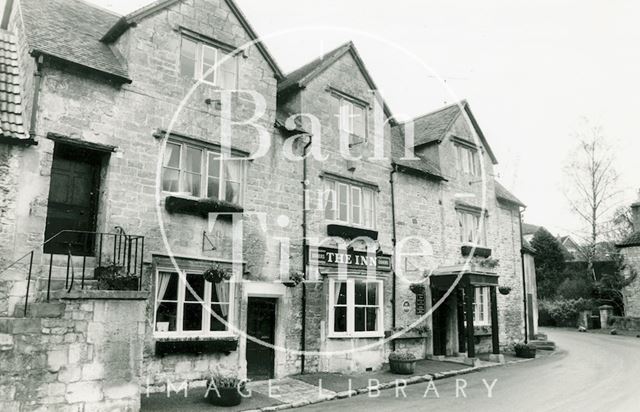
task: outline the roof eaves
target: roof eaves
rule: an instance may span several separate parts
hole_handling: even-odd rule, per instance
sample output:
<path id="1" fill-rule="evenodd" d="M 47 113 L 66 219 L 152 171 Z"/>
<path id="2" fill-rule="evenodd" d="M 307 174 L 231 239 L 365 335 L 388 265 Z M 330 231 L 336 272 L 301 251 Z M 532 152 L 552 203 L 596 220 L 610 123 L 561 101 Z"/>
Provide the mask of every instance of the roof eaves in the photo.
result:
<path id="1" fill-rule="evenodd" d="M 131 27 L 135 26 L 141 20 L 159 11 L 182 0 L 158 0 L 132 12 L 127 15 L 120 18 L 99 41 L 106 43 L 111 43 L 118 39 L 122 34 Z"/>
<path id="2" fill-rule="evenodd" d="M 410 174 L 426 177 L 434 180 L 441 181 L 449 181 L 445 177 L 441 175 L 434 172 L 429 172 L 420 168 L 412 166 L 408 164 L 399 162 L 393 159 L 392 163 L 400 172 L 404 171 Z"/>
<path id="3" fill-rule="evenodd" d="M 487 140 L 479 126 L 473 114 L 467 101 L 463 99 L 463 103 L 465 108 L 465 112 L 467 115 L 482 142 L 483 146 L 487 151 L 494 165 L 498 164 L 497 158 L 489 145 Z"/>
<path id="4" fill-rule="evenodd" d="M 92 70 L 108 76 L 120 83 L 125 83 L 129 84 L 132 83 L 132 79 L 127 76 L 111 71 L 105 70 L 95 66 L 82 62 L 72 60 L 67 57 L 63 57 L 55 55 L 43 50 L 32 48 L 30 54 L 34 57 L 41 56 L 45 56 L 56 60 L 81 66 Z"/>

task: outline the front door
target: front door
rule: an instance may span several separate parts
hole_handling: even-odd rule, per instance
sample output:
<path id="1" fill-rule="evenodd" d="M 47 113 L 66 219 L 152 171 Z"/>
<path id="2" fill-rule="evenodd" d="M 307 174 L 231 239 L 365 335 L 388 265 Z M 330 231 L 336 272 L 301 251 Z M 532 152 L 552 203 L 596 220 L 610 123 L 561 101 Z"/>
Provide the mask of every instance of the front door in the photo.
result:
<path id="1" fill-rule="evenodd" d="M 48 240 L 63 230 L 71 230 L 85 232 L 96 232 L 96 214 L 99 185 L 99 174 L 101 159 L 97 153 L 86 149 L 56 143 L 53 156 L 45 233 L 45 240 Z M 86 233 L 66 233 L 56 236 L 52 241 L 45 243 L 44 253 L 67 254 L 70 250 L 73 255 L 93 255 L 94 236 Z"/>
<path id="2" fill-rule="evenodd" d="M 248 335 L 268 344 L 273 345 L 275 341 L 276 299 L 252 297 L 248 299 L 247 320 L 247 335 Z M 264 380 L 274 378 L 274 350 L 260 343 L 247 339 L 246 349 L 247 371 L 247 378 L 255 380 Z"/>
<path id="3" fill-rule="evenodd" d="M 444 301 L 432 312 L 433 334 L 433 355 L 446 355 L 447 345 L 449 312 L 448 305 Z M 444 295 L 443 291 L 436 289 L 432 289 L 432 306 L 434 307 L 441 300 Z"/>

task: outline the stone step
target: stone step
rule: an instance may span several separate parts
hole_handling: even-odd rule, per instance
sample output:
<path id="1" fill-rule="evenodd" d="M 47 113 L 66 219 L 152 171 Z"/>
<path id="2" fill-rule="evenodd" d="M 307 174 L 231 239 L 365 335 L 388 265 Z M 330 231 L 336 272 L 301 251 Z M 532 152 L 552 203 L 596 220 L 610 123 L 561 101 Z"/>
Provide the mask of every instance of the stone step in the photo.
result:
<path id="1" fill-rule="evenodd" d="M 534 340 L 529 342 L 529 344 L 539 350 L 555 350 L 556 346 L 554 342 L 545 340 L 545 341 L 538 340 Z"/>
<path id="2" fill-rule="evenodd" d="M 548 338 L 546 334 L 542 333 L 539 333 L 534 335 L 534 340 L 541 341 L 547 341 Z"/>

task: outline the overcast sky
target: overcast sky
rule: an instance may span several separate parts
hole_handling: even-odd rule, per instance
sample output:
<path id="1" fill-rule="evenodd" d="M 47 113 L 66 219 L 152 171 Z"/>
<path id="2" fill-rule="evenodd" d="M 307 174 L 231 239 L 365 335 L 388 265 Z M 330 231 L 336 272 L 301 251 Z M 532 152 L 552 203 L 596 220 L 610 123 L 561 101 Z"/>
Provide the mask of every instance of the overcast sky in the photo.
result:
<path id="1" fill-rule="evenodd" d="M 620 204 L 631 203 L 640 184 L 640 140 L 635 120 L 638 116 L 640 89 L 640 2 L 632 0 L 620 1 L 571 0 L 507 1 L 397 0 L 393 2 L 377 0 L 236 0 L 286 73 L 343 42 L 352 39 L 394 113 L 413 116 L 431 111 L 458 98 L 466 98 L 498 158 L 499 179 L 528 205 L 525 218 L 528 222 L 544 225 L 555 233 L 570 234 L 579 230 L 580 223 L 571 212 L 562 190 L 562 170 L 575 147 L 575 133 L 584 117 L 602 127 L 616 149 L 618 170 L 622 176 Z M 145 0 L 90 0 L 120 13 L 127 13 L 151 1 Z M 428 66 L 445 79 L 454 96 L 424 66 Z M 303 30 L 279 35 L 275 33 L 295 28 Z"/>

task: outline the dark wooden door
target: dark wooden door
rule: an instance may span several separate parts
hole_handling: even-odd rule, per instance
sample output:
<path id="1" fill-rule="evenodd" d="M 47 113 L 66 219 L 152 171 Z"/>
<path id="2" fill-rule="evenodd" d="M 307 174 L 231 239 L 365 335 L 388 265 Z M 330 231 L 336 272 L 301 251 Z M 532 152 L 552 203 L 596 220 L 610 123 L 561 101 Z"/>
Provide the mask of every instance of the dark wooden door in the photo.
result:
<path id="1" fill-rule="evenodd" d="M 247 317 L 247 334 L 263 342 L 273 345 L 275 340 L 276 300 L 267 298 L 249 298 L 248 302 Z M 249 379 L 258 380 L 264 380 L 274 378 L 274 349 L 247 339 L 246 351 L 247 369 L 247 375 Z"/>
<path id="2" fill-rule="evenodd" d="M 85 149 L 60 144 L 56 144 L 53 157 L 45 233 L 45 240 L 50 239 L 62 230 L 71 230 L 87 232 L 96 232 L 96 214 L 99 185 L 100 158 L 97 154 Z M 70 249 L 73 255 L 92 255 L 95 239 L 92 235 L 81 233 L 66 233 L 56 237 L 45 245 L 45 253 L 67 254 Z"/>
<path id="3" fill-rule="evenodd" d="M 433 355 L 446 355 L 447 340 L 448 316 L 449 311 L 446 302 L 441 302 L 437 309 L 434 310 L 432 314 L 433 322 Z M 443 292 L 437 289 L 432 289 L 432 306 L 434 306 L 440 301 L 444 294 Z"/>

